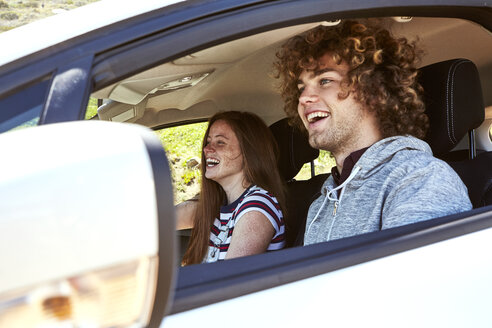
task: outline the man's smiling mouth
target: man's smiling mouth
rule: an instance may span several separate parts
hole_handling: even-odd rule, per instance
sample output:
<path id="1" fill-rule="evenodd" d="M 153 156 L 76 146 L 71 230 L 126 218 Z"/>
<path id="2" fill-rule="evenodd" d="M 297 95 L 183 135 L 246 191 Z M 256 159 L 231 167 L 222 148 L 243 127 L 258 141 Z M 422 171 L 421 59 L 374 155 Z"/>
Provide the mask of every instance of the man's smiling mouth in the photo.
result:
<path id="1" fill-rule="evenodd" d="M 313 113 L 309 113 L 306 118 L 309 123 L 313 123 L 325 118 L 329 116 L 329 113 L 325 112 L 311 112 Z"/>

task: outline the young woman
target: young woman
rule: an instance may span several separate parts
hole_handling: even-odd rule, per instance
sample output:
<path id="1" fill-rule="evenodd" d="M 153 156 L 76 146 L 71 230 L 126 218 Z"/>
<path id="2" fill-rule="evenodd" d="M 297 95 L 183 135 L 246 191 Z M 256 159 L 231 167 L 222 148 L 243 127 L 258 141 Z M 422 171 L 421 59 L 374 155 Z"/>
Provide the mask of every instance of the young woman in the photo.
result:
<path id="1" fill-rule="evenodd" d="M 204 137 L 201 167 L 202 177 L 200 197 L 198 201 L 188 201 L 177 206 L 177 229 L 193 228 L 189 246 L 183 258 L 183 264 L 187 265 L 204 262 L 208 262 L 261 253 L 267 251 L 284 248 L 284 225 L 282 209 L 284 202 L 284 185 L 277 168 L 277 146 L 269 129 L 259 117 L 251 113 L 231 111 L 216 114 L 209 121 L 209 125 Z"/>

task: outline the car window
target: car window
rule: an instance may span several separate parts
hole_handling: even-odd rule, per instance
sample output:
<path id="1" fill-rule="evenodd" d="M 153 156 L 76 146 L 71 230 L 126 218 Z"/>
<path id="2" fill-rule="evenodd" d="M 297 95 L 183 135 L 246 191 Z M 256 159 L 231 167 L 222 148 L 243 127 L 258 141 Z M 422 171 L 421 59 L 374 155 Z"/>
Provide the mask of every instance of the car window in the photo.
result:
<path id="1" fill-rule="evenodd" d="M 50 83 L 50 79 L 44 79 L 44 80 L 33 85 L 31 85 L 15 93 L 0 100 L 0 133 L 16 129 L 19 129 L 38 125 L 42 112 L 44 103 Z"/>
<path id="2" fill-rule="evenodd" d="M 97 98 L 90 97 L 86 111 L 85 118 L 86 120 L 91 119 L 97 116 L 98 100 Z"/>
<path id="3" fill-rule="evenodd" d="M 336 165 L 335 160 L 331 153 L 327 151 L 321 150 L 319 157 L 315 159 L 313 163 L 314 165 L 314 175 L 329 173 L 331 172 L 331 168 Z M 294 178 L 297 181 L 310 179 L 312 177 L 311 168 L 312 163 L 305 163 L 299 172 Z"/>
<path id="4" fill-rule="evenodd" d="M 207 122 L 202 122 L 161 129 L 156 131 L 162 143 L 167 155 L 172 173 L 175 203 L 177 204 L 194 197 L 200 190 L 201 173 L 200 172 L 201 148 L 202 142 L 207 126 Z M 319 157 L 314 160 L 315 175 L 327 173 L 331 173 L 331 168 L 336 165 L 334 158 L 329 151 L 320 151 Z M 311 163 L 306 163 L 295 177 L 296 180 L 307 180 L 311 178 Z M 87 112 L 94 110 L 90 107 L 98 103 L 94 98 L 91 98 Z M 86 119 L 93 117 L 86 113 Z M 90 104 L 93 100 L 95 101 L 93 105 Z"/>
<path id="5" fill-rule="evenodd" d="M 253 35 L 205 49 L 196 54 L 189 54 L 166 62 L 161 59 L 156 62 L 156 66 L 128 77 L 111 85 L 107 85 L 93 94 L 94 97 L 111 99 L 114 103 L 103 119 L 112 121 L 122 119 L 147 126 L 166 126 L 210 116 L 219 110 L 246 110 L 259 115 L 268 125 L 285 117 L 281 101 L 278 96 L 272 65 L 278 43 L 273 43 L 265 48 L 262 42 L 251 48 L 252 41 L 258 36 Z M 156 131 L 166 151 L 171 168 L 175 204 L 191 198 L 199 192 L 200 176 L 201 141 L 206 127 L 206 122 L 199 128 L 193 128 L 193 124 L 167 128 Z M 312 177 L 312 171 L 317 175 L 329 173 L 336 162 L 329 152 L 322 151 L 315 161 L 313 170 L 310 163 L 306 163 L 294 179 L 303 181 Z M 290 29 L 270 31 L 274 40 L 282 41 L 289 35 L 302 32 L 320 24 L 295 26 L 295 31 Z M 124 73 L 126 68 L 120 65 L 126 61 L 114 54 L 114 58 L 107 57 L 109 62 L 99 66 L 101 82 L 104 71 L 102 67 L 119 67 Z M 308 208 L 312 200 L 306 199 L 296 203 Z M 435 24 L 440 27 L 441 23 L 423 19 L 423 26 Z M 155 54 L 160 45 L 156 40 L 153 49 L 145 54 Z M 230 51 L 232 45 L 238 43 L 238 51 Z M 445 21 L 451 28 L 459 22 Z M 396 25 L 398 29 L 408 29 L 413 33 L 412 28 Z M 416 28 L 420 29 L 420 21 L 415 18 Z M 296 231 L 303 233 L 304 226 Z M 244 69 L 250 65 L 256 69 Z M 387 24 L 397 24 L 389 20 Z M 198 129 L 200 134 L 196 136 Z"/>
<path id="6" fill-rule="evenodd" d="M 162 143 L 169 161 L 173 183 L 174 200 L 176 204 L 194 197 L 199 191 L 201 178 L 200 167 L 202 142 L 208 123 L 202 122 L 161 129 L 156 131 Z"/>

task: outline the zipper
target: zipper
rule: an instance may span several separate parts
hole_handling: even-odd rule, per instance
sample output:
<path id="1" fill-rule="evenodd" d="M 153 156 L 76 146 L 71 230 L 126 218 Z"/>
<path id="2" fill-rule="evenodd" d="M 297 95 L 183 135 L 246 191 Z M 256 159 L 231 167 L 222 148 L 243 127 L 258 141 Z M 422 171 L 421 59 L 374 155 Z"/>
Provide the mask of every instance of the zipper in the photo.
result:
<path id="1" fill-rule="evenodd" d="M 334 209 L 332 215 L 333 216 L 337 215 L 336 214 L 339 202 L 340 201 L 335 201 L 334 205 Z"/>

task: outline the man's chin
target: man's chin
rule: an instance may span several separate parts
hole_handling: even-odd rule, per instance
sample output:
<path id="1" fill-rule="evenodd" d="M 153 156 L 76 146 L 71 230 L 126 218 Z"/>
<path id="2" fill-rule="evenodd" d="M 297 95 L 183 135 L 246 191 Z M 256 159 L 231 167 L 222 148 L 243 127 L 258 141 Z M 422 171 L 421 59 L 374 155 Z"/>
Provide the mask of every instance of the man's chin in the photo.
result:
<path id="1" fill-rule="evenodd" d="M 309 137 L 309 142 L 310 146 L 316 149 L 325 150 L 329 150 L 331 144 L 322 136 L 318 134 L 310 134 Z"/>
<path id="2" fill-rule="evenodd" d="M 319 135 L 317 134 L 312 134 L 310 131 L 309 136 L 309 142 L 310 146 L 314 148 L 319 149 L 323 146 L 321 141 L 322 141 Z"/>

